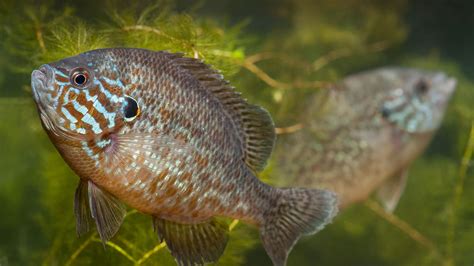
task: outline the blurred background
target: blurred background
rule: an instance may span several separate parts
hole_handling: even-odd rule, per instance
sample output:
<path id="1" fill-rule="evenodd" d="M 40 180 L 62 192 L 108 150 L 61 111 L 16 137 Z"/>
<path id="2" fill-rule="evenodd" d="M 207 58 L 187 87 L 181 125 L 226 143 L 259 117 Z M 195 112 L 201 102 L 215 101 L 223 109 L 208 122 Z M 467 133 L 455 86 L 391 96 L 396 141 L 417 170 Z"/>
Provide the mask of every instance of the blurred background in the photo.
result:
<path id="1" fill-rule="evenodd" d="M 413 164 L 405 193 L 394 215 L 385 214 L 370 204 L 362 203 L 349 208 L 336 218 L 335 222 L 315 236 L 301 240 L 290 255 L 287 265 L 474 265 L 474 171 L 472 166 L 474 106 L 474 2 L 454 0 L 387 1 L 365 0 L 283 0 L 131 1 L 48 1 L 0 0 L 0 265 L 175 265 L 166 248 L 158 244 L 149 218 L 131 211 L 118 235 L 104 248 L 95 232 L 83 238 L 76 238 L 72 204 L 77 178 L 60 157 L 42 129 L 32 100 L 29 83 L 31 71 L 42 64 L 95 48 L 123 46 L 184 52 L 187 56 L 198 57 L 224 72 L 227 79 L 252 102 L 263 106 L 270 111 L 278 128 L 298 123 L 299 100 L 306 95 L 316 93 L 326 84 L 358 71 L 389 65 L 416 67 L 444 71 L 458 79 L 458 87 L 442 126 L 425 154 Z M 219 265 L 272 265 L 261 247 L 256 229 L 239 223 L 233 228 L 231 240 Z M 272 161 L 260 178 L 272 183 Z"/>

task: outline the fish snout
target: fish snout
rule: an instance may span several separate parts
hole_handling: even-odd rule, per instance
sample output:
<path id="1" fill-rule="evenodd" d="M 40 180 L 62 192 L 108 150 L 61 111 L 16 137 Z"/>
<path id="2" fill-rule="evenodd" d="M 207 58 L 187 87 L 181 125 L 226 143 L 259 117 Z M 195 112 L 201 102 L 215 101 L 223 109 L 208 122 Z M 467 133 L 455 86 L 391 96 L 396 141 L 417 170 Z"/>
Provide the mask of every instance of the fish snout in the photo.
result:
<path id="1" fill-rule="evenodd" d="M 437 73 L 433 79 L 434 84 L 441 84 L 437 87 L 439 87 L 440 92 L 446 96 L 449 99 L 456 89 L 457 81 L 455 78 L 447 76 L 446 74 L 442 73 Z"/>
<path id="2" fill-rule="evenodd" d="M 51 92 L 52 89 L 50 85 L 54 74 L 52 68 L 48 65 L 42 65 L 38 70 L 34 70 L 31 75 L 31 85 L 34 97 L 37 102 L 41 99 L 41 95 L 46 92 Z"/>
<path id="3" fill-rule="evenodd" d="M 456 88 L 457 82 L 458 81 L 454 78 L 448 78 L 445 83 L 444 90 L 446 94 L 451 95 L 453 94 Z"/>

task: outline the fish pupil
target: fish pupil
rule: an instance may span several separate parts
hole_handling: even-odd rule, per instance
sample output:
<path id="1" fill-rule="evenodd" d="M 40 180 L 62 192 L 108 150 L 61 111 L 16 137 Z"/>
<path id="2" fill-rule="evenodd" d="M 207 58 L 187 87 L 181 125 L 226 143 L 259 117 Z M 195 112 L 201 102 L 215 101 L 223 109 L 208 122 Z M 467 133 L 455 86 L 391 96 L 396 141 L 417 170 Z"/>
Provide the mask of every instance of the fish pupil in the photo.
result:
<path id="1" fill-rule="evenodd" d="M 387 107 L 383 106 L 380 111 L 383 118 L 387 118 L 389 117 L 391 112 L 390 111 Z"/>
<path id="2" fill-rule="evenodd" d="M 86 82 L 86 78 L 84 74 L 77 74 L 74 79 L 74 82 L 78 85 L 82 85 Z"/>
<path id="3" fill-rule="evenodd" d="M 126 119 L 132 119 L 136 117 L 139 113 L 139 108 L 138 104 L 136 100 L 128 96 L 125 96 L 125 103 L 123 112 Z"/>
<path id="4" fill-rule="evenodd" d="M 423 94 L 427 93 L 429 89 L 430 86 L 429 85 L 426 80 L 421 80 L 415 85 L 416 87 L 416 89 L 418 93 Z"/>
<path id="5" fill-rule="evenodd" d="M 87 70 L 82 68 L 77 68 L 70 73 L 72 73 L 71 77 L 71 81 L 75 87 L 84 87 L 87 83 L 89 78 L 89 74 Z"/>

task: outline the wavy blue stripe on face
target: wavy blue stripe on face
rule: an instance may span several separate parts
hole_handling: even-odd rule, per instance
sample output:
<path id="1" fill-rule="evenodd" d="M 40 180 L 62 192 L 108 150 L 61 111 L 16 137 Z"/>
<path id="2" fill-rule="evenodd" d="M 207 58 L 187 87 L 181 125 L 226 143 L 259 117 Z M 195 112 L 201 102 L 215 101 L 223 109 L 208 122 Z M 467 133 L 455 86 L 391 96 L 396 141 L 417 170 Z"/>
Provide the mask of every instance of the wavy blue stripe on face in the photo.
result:
<path id="1" fill-rule="evenodd" d="M 62 82 L 57 80 L 55 81 L 58 85 L 63 86 L 70 85 L 70 83 L 68 82 Z"/>
<path id="2" fill-rule="evenodd" d="M 81 121 L 88 124 L 92 126 L 92 129 L 95 134 L 99 134 L 102 133 L 102 130 L 99 124 L 89 113 L 87 113 L 82 117 Z"/>
<path id="3" fill-rule="evenodd" d="M 415 114 L 415 116 L 406 123 L 406 128 L 408 132 L 414 132 L 416 131 L 419 124 L 419 120 L 418 118 L 419 114 Z"/>
<path id="4" fill-rule="evenodd" d="M 82 142 L 82 145 L 83 149 L 89 157 L 93 159 L 96 163 L 97 165 L 99 156 L 98 154 L 94 154 L 94 153 L 88 146 L 87 142 Z"/>
<path id="5" fill-rule="evenodd" d="M 120 79 L 114 80 L 110 79 L 106 77 L 103 77 L 103 80 L 107 82 L 109 84 L 121 87 L 122 88 L 124 88 L 124 86 Z"/>
<path id="6" fill-rule="evenodd" d="M 80 104 L 76 101 L 73 101 L 73 106 L 75 109 L 77 111 L 84 115 L 86 115 L 88 111 L 86 107 Z"/>
<path id="7" fill-rule="evenodd" d="M 98 112 L 104 116 L 104 117 L 108 122 L 108 126 L 109 128 L 113 128 L 115 125 L 115 113 L 112 113 L 108 112 L 99 100 L 97 95 L 91 96 L 90 95 L 89 91 L 86 90 L 85 92 L 86 98 L 89 102 L 93 102 L 93 108 Z"/>
<path id="8" fill-rule="evenodd" d="M 403 128 L 404 128 L 405 121 L 406 119 L 409 115 L 411 113 L 415 110 L 414 109 L 411 105 L 407 105 L 404 109 L 399 112 L 393 113 L 389 118 L 390 121 L 394 122 Z"/>
<path id="9" fill-rule="evenodd" d="M 385 103 L 385 107 L 389 109 L 394 109 L 401 106 L 402 105 L 406 103 L 406 99 L 405 96 L 400 96 L 402 97 L 398 97 L 390 101 L 388 101 Z"/>
<path id="10" fill-rule="evenodd" d="M 101 113 L 108 122 L 108 126 L 109 128 L 113 128 L 115 125 L 115 118 L 116 114 L 114 113 L 107 112 L 103 105 L 98 101 L 95 101 L 93 105 L 94 108 L 100 113 Z"/>
<path id="11" fill-rule="evenodd" d="M 61 110 L 64 115 L 70 123 L 77 123 L 78 121 L 75 117 L 71 115 L 69 111 L 64 107 L 62 107 Z"/>
<path id="12" fill-rule="evenodd" d="M 54 99 L 54 102 L 57 106 L 58 100 L 59 102 L 59 97 L 61 96 L 63 91 L 65 87 L 66 86 L 60 85 L 57 95 Z"/>
<path id="13" fill-rule="evenodd" d="M 103 140 L 96 142 L 96 144 L 99 148 L 103 148 L 110 144 L 111 142 L 111 140 L 109 139 L 105 139 L 107 140 Z"/>
<path id="14" fill-rule="evenodd" d="M 72 92 L 76 93 L 74 94 L 79 94 L 79 90 L 74 88 L 70 88 L 67 92 L 64 98 L 64 101 L 63 99 L 64 104 L 67 104 L 69 101 L 69 94 Z"/>
<path id="15" fill-rule="evenodd" d="M 85 129 L 81 128 L 77 128 L 76 125 L 76 124 L 78 121 L 64 106 L 63 108 L 62 106 L 61 111 L 69 122 L 70 122 L 69 126 L 71 130 L 75 131 L 81 134 L 86 134 Z"/>
<path id="16" fill-rule="evenodd" d="M 115 113 L 111 113 L 107 111 L 100 101 L 97 100 L 97 96 L 91 97 L 90 96 L 87 90 L 86 92 L 86 98 L 91 101 L 93 101 L 93 108 L 97 111 L 104 116 L 104 117 L 108 122 L 108 128 L 113 128 L 115 125 L 115 118 L 116 114 Z"/>
<path id="17" fill-rule="evenodd" d="M 101 82 L 97 81 L 96 84 L 97 85 L 98 85 L 102 93 L 106 95 L 107 99 L 114 103 L 118 103 L 119 102 L 119 98 L 115 95 L 111 94 L 109 91 L 104 88 Z"/>
<path id="18" fill-rule="evenodd" d="M 420 100 L 417 96 L 412 102 L 412 103 L 417 111 L 421 112 L 425 114 L 429 117 L 431 116 L 431 110 L 429 106 L 421 101 Z"/>
<path id="19" fill-rule="evenodd" d="M 84 93 L 86 97 L 86 100 L 92 102 L 96 101 L 98 97 L 97 95 L 91 96 L 88 90 L 84 90 Z"/>
<path id="20" fill-rule="evenodd" d="M 55 71 L 55 74 L 62 77 L 67 78 L 69 78 L 69 76 L 65 74 L 61 71 Z"/>
<path id="21" fill-rule="evenodd" d="M 92 131 L 93 129 L 94 133 L 98 134 L 102 133 L 102 130 L 97 122 L 88 112 L 87 108 L 84 106 L 80 105 L 77 101 L 73 101 L 73 105 L 76 111 L 77 111 L 84 115 L 81 120 L 82 121 L 92 126 Z"/>

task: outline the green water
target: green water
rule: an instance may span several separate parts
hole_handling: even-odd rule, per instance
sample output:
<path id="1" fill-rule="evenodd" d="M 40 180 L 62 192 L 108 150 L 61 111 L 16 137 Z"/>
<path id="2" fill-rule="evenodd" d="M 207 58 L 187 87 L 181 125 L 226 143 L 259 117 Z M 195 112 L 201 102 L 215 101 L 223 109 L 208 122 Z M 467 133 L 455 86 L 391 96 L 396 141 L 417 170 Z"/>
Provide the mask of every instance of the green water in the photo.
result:
<path id="1" fill-rule="evenodd" d="M 82 238 L 76 238 L 72 205 L 77 178 L 57 153 L 41 127 L 29 90 L 29 79 L 32 69 L 44 63 L 98 47 L 125 46 L 185 52 L 188 56 L 198 56 L 223 71 L 226 76 L 249 101 L 262 105 L 271 112 L 277 126 L 288 126 L 296 123 L 299 99 L 320 90 L 322 82 L 335 81 L 350 73 L 385 65 L 398 65 L 442 70 L 458 79 L 459 85 L 442 126 L 425 154 L 413 164 L 406 190 L 393 216 L 378 212 L 373 200 L 350 207 L 336 218 L 335 222 L 317 235 L 301 240 L 290 254 L 288 265 L 474 265 L 474 175 L 472 154 L 474 139 L 474 65 L 473 4 L 468 1 L 371 1 L 357 0 L 315 1 L 305 0 L 269 1 L 135 1 L 130 4 L 125 1 L 24 1 L 2 0 L 0 4 L 0 170 L 0 266 L 9 265 L 174 265 L 169 252 L 157 242 L 148 217 L 132 212 L 127 217 L 118 235 L 104 247 L 93 232 Z M 258 231 L 239 222 L 232 231 L 230 242 L 219 265 L 271 265 L 260 244 Z M 260 177 L 271 183 L 273 161 Z"/>

